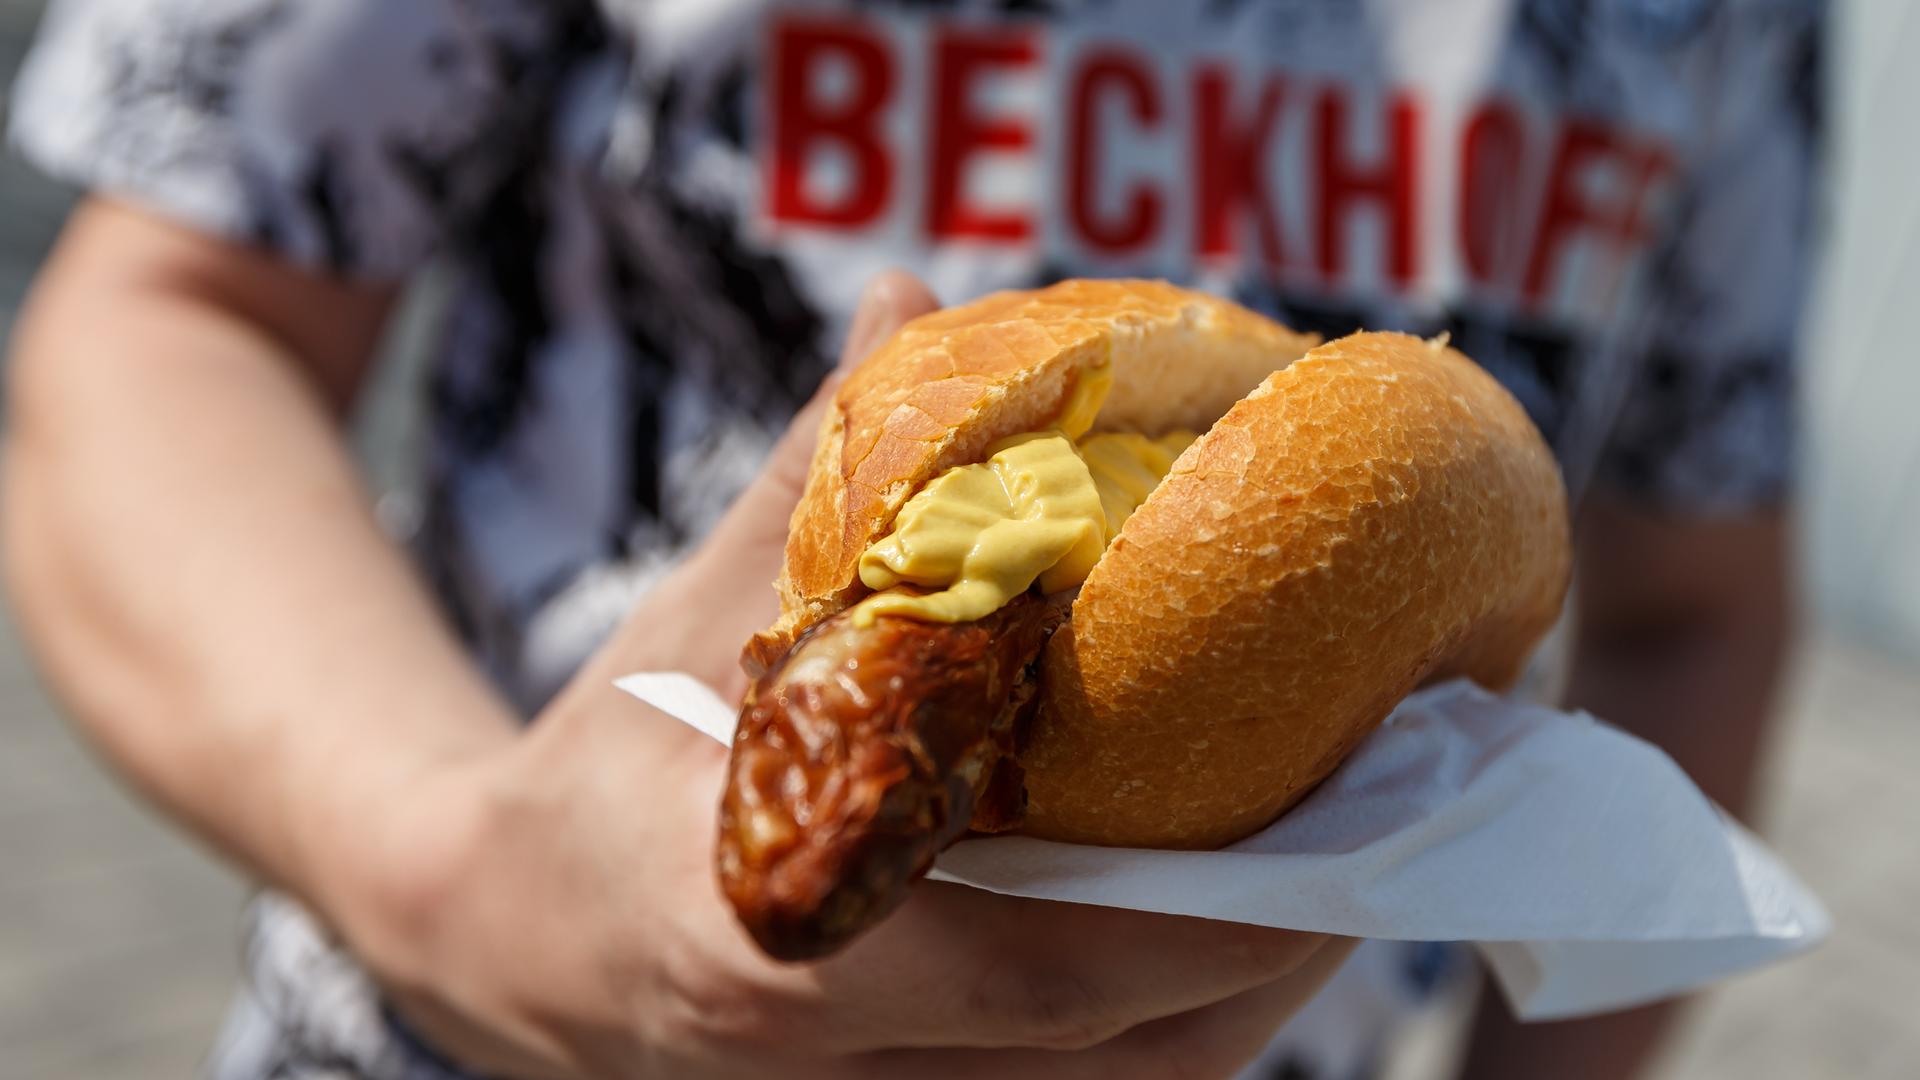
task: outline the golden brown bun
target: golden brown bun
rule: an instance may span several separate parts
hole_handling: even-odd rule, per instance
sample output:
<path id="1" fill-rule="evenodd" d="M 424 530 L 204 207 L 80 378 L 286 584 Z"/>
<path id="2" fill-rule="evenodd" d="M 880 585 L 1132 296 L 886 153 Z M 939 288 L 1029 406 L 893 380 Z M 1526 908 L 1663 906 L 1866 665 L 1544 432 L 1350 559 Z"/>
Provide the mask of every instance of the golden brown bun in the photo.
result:
<path id="1" fill-rule="evenodd" d="M 1271 372 L 1297 358 L 1318 341 L 1228 302 L 1152 280 L 1073 280 L 1040 290 L 1003 292 L 912 320 L 858 366 L 843 383 L 823 424 L 805 491 L 792 519 L 780 589 L 783 617 L 749 646 L 749 655 L 765 662 L 782 655 L 800 631 L 842 609 L 866 591 L 856 578 L 859 555 L 887 533 L 901 505 L 924 483 L 952 466 L 979 461 L 990 442 L 1047 426 L 1059 416 L 1082 370 L 1111 359 L 1116 379 L 1095 428 L 1130 430 L 1205 429 Z"/>
<path id="2" fill-rule="evenodd" d="M 1068 624 L 1049 642 L 1041 677 L 1042 710 L 1020 762 L 1026 770 L 1029 833 L 1048 838 L 1127 846 L 1216 847 L 1259 830 L 1308 792 L 1412 689 L 1431 676 L 1462 674 L 1494 689 L 1509 685 L 1559 612 L 1571 567 L 1565 497 L 1555 461 L 1519 405 L 1497 382 L 1457 351 L 1401 334 L 1362 333 L 1322 345 L 1269 379 L 1192 447 L 1124 528 L 1083 586 Z"/>
<path id="3" fill-rule="evenodd" d="M 849 376 L 825 422 L 787 548 L 780 621 L 748 646 L 761 663 L 779 657 L 799 632 L 864 596 L 856 562 L 915 490 L 948 467 L 979 460 L 990 442 L 1052 423 L 1083 370 L 1111 356 L 1116 381 L 1095 429 L 1208 430 L 1122 530 L 1075 600 L 1072 622 L 1049 643 L 1041 671 L 1042 709 L 1020 761 L 1027 771 L 1029 834 L 1112 845 L 1215 847 L 1259 830 L 1305 794 L 1411 689 L 1429 676 L 1462 673 L 1494 688 L 1508 684 L 1557 614 L 1570 568 L 1564 495 L 1553 459 L 1516 401 L 1460 353 L 1402 334 L 1359 334 L 1323 346 L 1233 304 L 1159 282 L 1073 280 L 1044 290 L 1000 294 L 913 320 Z"/>

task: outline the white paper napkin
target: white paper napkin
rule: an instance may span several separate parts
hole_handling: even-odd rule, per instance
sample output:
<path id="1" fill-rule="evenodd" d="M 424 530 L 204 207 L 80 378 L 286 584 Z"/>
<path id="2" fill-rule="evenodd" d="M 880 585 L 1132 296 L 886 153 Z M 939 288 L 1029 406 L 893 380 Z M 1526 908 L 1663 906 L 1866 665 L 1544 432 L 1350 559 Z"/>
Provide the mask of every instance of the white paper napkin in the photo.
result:
<path id="1" fill-rule="evenodd" d="M 1806 949 L 1827 936 L 1831 920 L 1815 896 L 1761 843 L 1708 802 L 1671 760 L 1653 746 L 1588 717 L 1516 702 L 1457 681 L 1415 693 L 1313 794 L 1266 830 L 1219 852 L 1162 851 L 1071 845 L 1014 836 L 961 841 L 940 857 L 931 876 L 1002 893 L 1371 938 L 1475 942 L 1521 1018 L 1549 1019 L 1621 1008 L 1675 993 Z M 648 673 L 619 679 L 621 689 L 721 741 L 731 740 L 737 712 L 700 681 L 681 673 Z"/>

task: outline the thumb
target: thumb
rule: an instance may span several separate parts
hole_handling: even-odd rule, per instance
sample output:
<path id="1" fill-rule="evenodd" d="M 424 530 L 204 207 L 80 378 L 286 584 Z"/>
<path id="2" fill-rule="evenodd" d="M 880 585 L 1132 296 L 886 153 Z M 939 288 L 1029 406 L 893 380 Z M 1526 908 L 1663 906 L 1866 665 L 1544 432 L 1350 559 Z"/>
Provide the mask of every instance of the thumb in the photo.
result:
<path id="1" fill-rule="evenodd" d="M 722 525 L 723 532 L 745 531 L 758 535 L 772 529 L 783 544 L 788 521 L 805 485 L 819 431 L 829 403 L 848 372 L 911 318 L 938 309 L 938 301 L 915 275 L 894 269 L 876 276 L 867 286 L 858 305 L 838 363 L 776 444 L 761 474 L 740 497 Z"/>
<path id="2" fill-rule="evenodd" d="M 651 594 L 655 603 L 639 605 L 577 682 L 598 687 L 620 672 L 660 667 L 692 670 L 736 698 L 742 690 L 740 669 L 731 662 L 738 643 L 773 620 L 777 612 L 775 593 L 766 586 L 779 573 L 791 517 L 803 489 L 823 416 L 844 374 L 909 319 L 939 307 L 931 293 L 912 275 L 895 271 L 876 277 L 862 294 L 840 362 L 777 443 L 761 473 L 733 503 L 706 541 Z M 661 635 L 661 627 L 688 628 L 670 615 L 647 615 L 651 612 L 684 613 L 699 612 L 693 631 Z"/>
<path id="3" fill-rule="evenodd" d="M 903 324 L 913 318 L 937 309 L 940 303 L 923 282 L 907 271 L 895 269 L 880 273 L 868 283 L 859 302 L 837 367 L 828 377 L 822 389 L 837 382 Z"/>

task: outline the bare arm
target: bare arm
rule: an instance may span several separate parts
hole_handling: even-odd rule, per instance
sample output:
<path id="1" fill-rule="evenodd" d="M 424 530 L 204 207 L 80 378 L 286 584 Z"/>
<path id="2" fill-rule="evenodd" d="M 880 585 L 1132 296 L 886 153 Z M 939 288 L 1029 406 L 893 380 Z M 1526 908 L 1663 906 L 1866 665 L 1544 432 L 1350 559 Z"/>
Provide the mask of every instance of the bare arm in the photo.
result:
<path id="1" fill-rule="evenodd" d="M 36 287 L 12 349 L 4 483 L 6 571 L 24 626 L 54 690 L 89 737 L 154 799 L 257 876 L 321 897 L 335 880 L 326 838 L 361 833 L 354 807 L 376 805 L 430 763 L 497 745 L 510 734 L 510 715 L 469 668 L 401 556 L 375 527 L 336 427 L 363 374 L 391 298 L 387 291 L 334 284 L 122 207 L 95 201 L 81 207 Z"/>
<path id="2" fill-rule="evenodd" d="M 1751 813 L 1756 778 L 1790 629 L 1788 526 L 1781 512 L 1725 521 L 1660 520 L 1615 505 L 1600 505 L 1587 512 L 1581 526 L 1580 600 L 1570 701 L 1666 749 L 1706 793 L 1738 816 Z M 1519 1026 L 1503 1003 L 1488 995 L 1481 1008 L 1462 1077 L 1485 1080 L 1550 1076 L 1582 1080 L 1623 1080 L 1643 1070 L 1680 1007 L 1670 1003 L 1582 1021 Z"/>
<path id="3" fill-rule="evenodd" d="M 468 665 L 400 556 L 373 526 L 336 429 L 389 299 L 327 282 L 126 210 L 96 203 L 80 213 L 42 279 L 14 348 L 4 483 L 8 583 L 55 693 L 120 771 L 181 820 L 259 876 L 291 889 L 340 931 L 402 1010 L 442 1048 L 490 1076 L 742 1076 L 1159 1077 L 1175 1067 L 1226 1074 L 1255 1052 L 1346 955 L 1322 936 L 1011 898 L 947 885 L 921 887 L 882 930 L 827 964 L 795 969 L 766 962 L 740 931 L 720 899 L 711 864 L 724 752 L 608 688 L 613 672 L 679 666 L 721 683 L 735 668 L 739 642 L 770 617 L 769 589 L 815 428 L 801 427 L 711 540 L 638 607 L 623 630 L 526 734 Z M 931 299 L 899 282 L 870 294 L 849 353 L 857 355 Z"/>

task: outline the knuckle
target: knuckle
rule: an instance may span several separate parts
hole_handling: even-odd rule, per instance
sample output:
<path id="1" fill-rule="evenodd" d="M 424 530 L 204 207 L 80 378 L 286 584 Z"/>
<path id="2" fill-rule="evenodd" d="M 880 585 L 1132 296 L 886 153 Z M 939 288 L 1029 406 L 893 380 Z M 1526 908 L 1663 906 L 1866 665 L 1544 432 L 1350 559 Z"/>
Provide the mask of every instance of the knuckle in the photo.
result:
<path id="1" fill-rule="evenodd" d="M 1143 1080 L 1226 1080 L 1236 1075 L 1258 1051 L 1258 1047 L 1250 1048 L 1225 1044 L 1219 1039 L 1206 1036 L 1196 1028 L 1173 1037 L 1153 1040 L 1131 1055 L 1121 1074 L 1129 1080 L 1135 1076 Z"/>
<path id="2" fill-rule="evenodd" d="M 1184 1053 L 1165 1052 L 1148 1056 L 1139 1075 L 1144 1079 L 1150 1076 L 1156 1080 L 1228 1080 L 1235 1075 L 1241 1062 L 1237 1058 L 1229 1059 L 1210 1047 L 1196 1045 L 1185 1049 Z"/>
<path id="3" fill-rule="evenodd" d="M 739 971 L 716 961 L 696 949 L 670 951 L 659 968 L 666 993 L 648 996 L 653 1000 L 645 1016 L 635 1018 L 651 1027 L 657 1040 L 681 1047 L 725 1048 L 734 1051 L 788 1044 L 799 1035 L 795 1025 L 798 1007 L 750 973 Z"/>
<path id="4" fill-rule="evenodd" d="M 1238 1075 L 1257 1056 L 1283 1024 L 1290 1010 L 1256 992 L 1140 1029 L 1138 1038 L 1130 1048 L 1128 1067 L 1139 1070 L 1136 1075 L 1173 1080 L 1221 1080 Z"/>
<path id="5" fill-rule="evenodd" d="M 1307 960 L 1326 940 L 1326 935 L 1257 928 L 1239 928 L 1225 948 L 1233 964 L 1250 972 L 1277 978 L 1291 973 Z"/>
<path id="6" fill-rule="evenodd" d="M 1010 1039 L 1019 1045 L 1052 1050 L 1085 1050 L 1106 1041 L 1128 1027 L 1106 992 L 1094 982 L 1075 972 L 1022 966 L 1001 965 L 976 985 L 967 1003 L 968 1012 L 989 1035 Z"/>
<path id="7" fill-rule="evenodd" d="M 445 965 L 450 939 L 458 936 L 458 912 L 472 881 L 480 877 L 484 867 L 486 808 L 483 800 L 421 799 L 421 808 L 397 815 L 391 828 L 367 840 L 356 872 L 365 875 L 348 890 L 360 906 L 335 915 L 345 922 L 358 957 L 386 984 L 402 991 L 432 986 L 434 972 Z"/>

